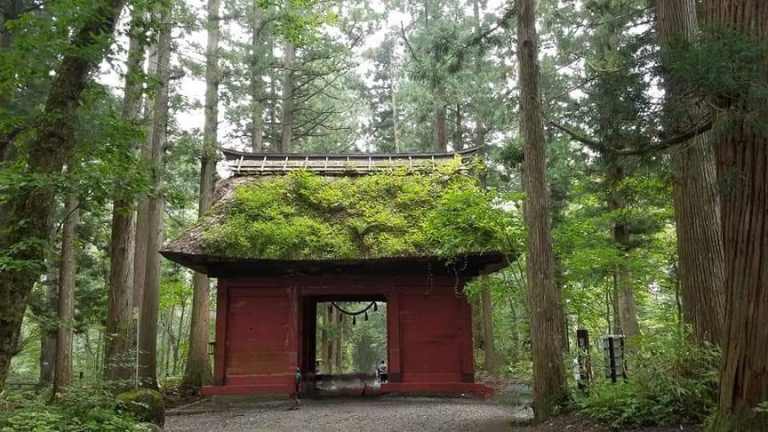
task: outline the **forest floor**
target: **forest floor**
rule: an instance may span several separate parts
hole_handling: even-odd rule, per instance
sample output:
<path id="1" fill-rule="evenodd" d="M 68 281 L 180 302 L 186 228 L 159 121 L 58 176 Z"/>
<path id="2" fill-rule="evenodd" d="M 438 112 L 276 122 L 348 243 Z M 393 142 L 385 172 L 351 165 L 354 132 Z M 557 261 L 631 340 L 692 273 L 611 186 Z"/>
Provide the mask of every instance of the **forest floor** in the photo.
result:
<path id="1" fill-rule="evenodd" d="M 516 406 L 497 400 L 488 401 L 460 398 L 406 397 L 383 396 L 379 397 L 333 398 L 302 400 L 297 410 L 292 400 L 268 401 L 246 398 L 222 398 L 206 399 L 192 405 L 172 410 L 167 418 L 165 430 L 169 432 L 250 432 L 254 431 L 283 432 L 307 431 L 316 432 L 362 431 L 373 432 L 446 432 L 611 432 L 608 427 L 602 426 L 576 416 L 564 416 L 533 426 L 526 426 L 525 422 L 530 419 L 530 410 L 521 405 Z M 697 432 L 692 427 L 628 429 L 624 432 Z"/>
<path id="2" fill-rule="evenodd" d="M 318 432 L 360 431 L 377 432 L 436 432 L 449 431 L 494 432 L 511 431 L 510 426 L 515 419 L 515 409 L 493 402 L 472 399 L 452 398 L 400 397 L 383 396 L 372 398 L 335 398 L 302 400 L 298 410 L 291 401 L 261 401 L 242 399 L 215 400 L 204 401 L 190 407 L 171 412 L 166 421 L 166 431 L 171 432 L 247 432 L 257 431 L 282 432 L 309 431 Z"/>
<path id="3" fill-rule="evenodd" d="M 608 432 L 617 431 L 604 425 L 600 425 L 586 419 L 573 415 L 565 415 L 550 420 L 534 426 L 528 426 L 508 429 L 511 431 L 518 432 Z M 684 426 L 659 427 L 651 427 L 631 429 L 621 429 L 620 432 L 700 432 L 699 428 L 691 426 Z"/>

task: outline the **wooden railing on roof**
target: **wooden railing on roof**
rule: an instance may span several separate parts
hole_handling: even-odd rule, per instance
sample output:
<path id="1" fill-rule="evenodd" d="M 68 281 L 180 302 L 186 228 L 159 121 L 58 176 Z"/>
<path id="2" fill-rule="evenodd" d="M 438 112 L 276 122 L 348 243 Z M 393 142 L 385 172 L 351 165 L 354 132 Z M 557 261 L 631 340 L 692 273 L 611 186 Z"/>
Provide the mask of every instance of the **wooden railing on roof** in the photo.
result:
<path id="1" fill-rule="evenodd" d="M 230 168 L 235 176 L 278 175 L 297 170 L 306 170 L 328 176 L 335 176 L 363 175 L 382 170 L 397 168 L 407 168 L 413 170 L 432 170 L 439 164 L 453 160 L 457 156 L 467 160 L 479 152 L 477 147 L 455 152 L 437 153 L 393 153 L 365 154 L 361 153 L 349 154 L 309 154 L 287 153 L 251 153 L 224 149 L 223 153 Z"/>

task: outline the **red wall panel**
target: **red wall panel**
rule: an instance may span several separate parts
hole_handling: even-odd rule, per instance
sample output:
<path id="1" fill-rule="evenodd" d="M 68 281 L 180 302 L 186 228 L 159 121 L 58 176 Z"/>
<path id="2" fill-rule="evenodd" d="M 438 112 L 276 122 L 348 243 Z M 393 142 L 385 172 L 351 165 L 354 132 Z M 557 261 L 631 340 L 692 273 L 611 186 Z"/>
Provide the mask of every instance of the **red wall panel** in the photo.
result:
<path id="1" fill-rule="evenodd" d="M 292 312 L 293 305 L 289 290 L 285 288 L 260 288 L 230 287 L 229 292 L 228 322 L 227 327 L 226 380 L 227 384 L 271 384 L 284 383 L 289 384 L 293 382 L 293 371 L 290 365 L 295 364 L 296 354 L 292 319 L 296 317 Z"/>
<path id="2" fill-rule="evenodd" d="M 313 277 L 228 279 L 219 281 L 221 289 L 218 320 L 225 316 L 226 323 L 217 322 L 217 337 L 224 335 L 226 342 L 217 341 L 217 363 L 221 358 L 224 366 L 216 365 L 217 372 L 225 377 L 216 385 L 282 387 L 291 389 L 299 359 L 306 369 L 313 362 L 315 315 L 307 312 L 315 308 L 313 299 L 319 296 L 370 296 L 386 298 L 388 302 L 388 359 L 393 382 L 414 383 L 449 383 L 472 382 L 474 370 L 472 355 L 471 310 L 464 296 L 458 293 L 463 282 L 451 277 L 420 274 L 404 275 L 338 275 Z"/>

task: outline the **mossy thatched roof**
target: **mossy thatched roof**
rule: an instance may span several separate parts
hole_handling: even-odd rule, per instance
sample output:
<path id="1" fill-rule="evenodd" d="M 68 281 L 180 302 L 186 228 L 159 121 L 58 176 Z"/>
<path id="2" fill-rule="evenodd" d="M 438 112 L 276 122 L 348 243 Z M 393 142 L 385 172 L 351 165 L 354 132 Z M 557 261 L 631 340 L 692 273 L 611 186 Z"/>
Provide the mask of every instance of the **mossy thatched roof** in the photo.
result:
<path id="1" fill-rule="evenodd" d="M 510 252 L 519 225 L 513 216 L 494 205 L 494 196 L 481 188 L 476 178 L 460 171 L 457 164 L 447 164 L 426 174 L 397 170 L 356 177 L 323 177 L 304 171 L 296 171 L 279 177 L 239 177 L 224 181 L 217 190 L 217 202 L 202 219 L 165 247 L 165 255 L 203 255 L 231 259 L 258 260 L 357 260 L 399 257 L 443 257 L 448 259 L 466 254 L 479 254 L 495 252 Z"/>

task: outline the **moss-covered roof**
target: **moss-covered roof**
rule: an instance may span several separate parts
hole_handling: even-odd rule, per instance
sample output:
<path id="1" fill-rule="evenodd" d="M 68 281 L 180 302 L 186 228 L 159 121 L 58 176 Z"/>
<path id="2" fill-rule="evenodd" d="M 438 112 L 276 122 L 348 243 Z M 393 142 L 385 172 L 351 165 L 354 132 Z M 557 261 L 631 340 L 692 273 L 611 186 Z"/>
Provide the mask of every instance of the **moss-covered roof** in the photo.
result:
<path id="1" fill-rule="evenodd" d="M 519 226 L 513 216 L 494 205 L 494 195 L 483 191 L 475 177 L 462 173 L 456 164 L 447 164 L 427 173 L 417 173 L 404 170 L 384 172 L 358 177 L 326 178 L 301 170 L 277 177 L 242 177 L 229 180 L 218 190 L 218 200 L 204 218 L 166 246 L 165 251 L 172 254 L 203 255 L 237 259 L 321 260 L 340 260 L 417 256 L 455 257 L 464 254 L 502 251 L 511 252 L 511 239 Z"/>

